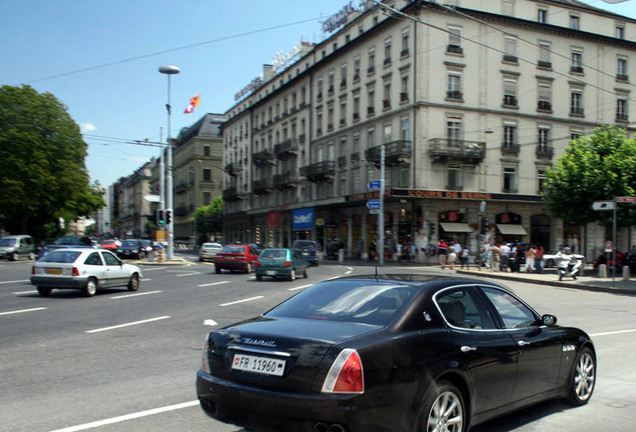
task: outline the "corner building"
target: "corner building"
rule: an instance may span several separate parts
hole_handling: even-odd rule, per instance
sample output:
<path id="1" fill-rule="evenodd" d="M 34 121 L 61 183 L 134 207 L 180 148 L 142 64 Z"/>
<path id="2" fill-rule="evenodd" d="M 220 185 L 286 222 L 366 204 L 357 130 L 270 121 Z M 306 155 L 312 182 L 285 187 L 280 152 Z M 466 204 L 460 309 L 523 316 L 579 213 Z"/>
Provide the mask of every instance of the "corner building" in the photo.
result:
<path id="1" fill-rule="evenodd" d="M 573 139 L 593 132 L 599 125 L 614 124 L 631 129 L 629 114 L 633 105 L 629 70 L 634 67 L 636 21 L 572 0 L 461 0 L 445 1 L 385 1 L 381 7 L 372 2 L 349 14 L 345 23 L 319 44 L 303 44 L 299 59 L 280 71 L 265 64 L 263 79 L 227 112 L 228 120 L 223 127 L 224 140 L 226 240 L 259 242 L 269 246 L 288 246 L 297 238 L 317 239 L 324 247 L 335 237 L 344 244 L 348 256 L 365 256 L 377 238 L 378 218 L 366 203 L 379 197 L 379 191 L 369 189 L 371 181 L 380 180 L 381 148 L 385 150 L 384 230 L 388 248 L 394 243 L 426 245 L 441 238 L 458 241 L 476 252 L 481 221 L 486 222 L 486 238 L 542 244 L 547 251 L 567 243 L 590 257 L 596 256 L 608 234 L 597 225 L 572 226 L 549 215 L 539 195 L 547 172 Z M 619 249 L 628 250 L 633 230 L 629 231 Z"/>

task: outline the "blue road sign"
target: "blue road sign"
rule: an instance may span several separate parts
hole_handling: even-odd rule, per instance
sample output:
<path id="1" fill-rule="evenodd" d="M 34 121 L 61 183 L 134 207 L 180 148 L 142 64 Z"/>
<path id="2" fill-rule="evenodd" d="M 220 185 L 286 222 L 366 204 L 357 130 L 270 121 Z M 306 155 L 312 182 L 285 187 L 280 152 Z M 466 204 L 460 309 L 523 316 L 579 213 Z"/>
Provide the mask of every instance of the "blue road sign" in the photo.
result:
<path id="1" fill-rule="evenodd" d="M 380 200 L 378 199 L 374 199 L 367 201 L 366 205 L 368 209 L 380 209 Z"/>
<path id="2" fill-rule="evenodd" d="M 382 181 L 380 180 L 373 180 L 368 183 L 368 189 L 371 190 L 377 190 L 381 189 L 382 183 Z"/>

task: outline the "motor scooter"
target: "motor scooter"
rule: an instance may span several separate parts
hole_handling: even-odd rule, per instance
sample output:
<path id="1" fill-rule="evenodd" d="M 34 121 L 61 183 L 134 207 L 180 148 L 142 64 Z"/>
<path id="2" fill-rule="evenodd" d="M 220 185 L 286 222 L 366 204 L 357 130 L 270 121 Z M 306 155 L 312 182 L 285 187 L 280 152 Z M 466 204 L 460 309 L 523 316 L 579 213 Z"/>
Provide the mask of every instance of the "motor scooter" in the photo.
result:
<path id="1" fill-rule="evenodd" d="M 572 255 L 563 256 L 558 264 L 557 269 L 560 281 L 565 277 L 571 277 L 576 280 L 580 272 L 583 265 L 583 261 L 577 258 Z"/>

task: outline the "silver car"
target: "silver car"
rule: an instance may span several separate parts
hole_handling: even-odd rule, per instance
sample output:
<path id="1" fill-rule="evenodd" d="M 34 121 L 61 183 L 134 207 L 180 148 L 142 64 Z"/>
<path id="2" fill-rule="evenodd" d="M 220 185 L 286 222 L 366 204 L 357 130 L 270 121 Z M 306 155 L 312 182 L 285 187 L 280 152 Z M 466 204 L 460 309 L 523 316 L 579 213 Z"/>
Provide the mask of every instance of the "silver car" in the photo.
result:
<path id="1" fill-rule="evenodd" d="M 94 296 L 99 288 L 126 286 L 129 291 L 135 291 L 139 289 L 142 272 L 138 266 L 124 263 L 112 253 L 106 250 L 100 250 L 84 248 L 54 250 L 34 263 L 32 268 L 31 283 L 36 286 L 40 295 L 45 296 L 50 295 L 52 289 L 78 289 L 83 291 L 86 296 Z"/>
<path id="2" fill-rule="evenodd" d="M 217 254 L 217 253 L 221 251 L 223 247 L 220 243 L 210 242 L 206 243 L 203 243 L 199 251 L 199 261 L 213 260 Z"/>

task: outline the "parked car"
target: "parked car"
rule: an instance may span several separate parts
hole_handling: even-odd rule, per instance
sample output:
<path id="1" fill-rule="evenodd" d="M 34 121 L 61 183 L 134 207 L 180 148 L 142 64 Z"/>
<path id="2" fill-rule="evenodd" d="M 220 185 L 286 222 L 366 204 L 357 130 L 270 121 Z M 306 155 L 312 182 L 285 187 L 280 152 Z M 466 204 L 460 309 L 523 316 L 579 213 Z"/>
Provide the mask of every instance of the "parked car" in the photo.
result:
<path id="1" fill-rule="evenodd" d="M 319 249 L 316 241 L 308 240 L 297 240 L 293 242 L 292 248 L 300 252 L 305 260 L 307 260 L 311 265 L 318 266 L 319 264 Z"/>
<path id="2" fill-rule="evenodd" d="M 141 239 L 140 241 L 141 243 L 143 254 L 146 258 L 147 257 L 153 252 L 154 248 L 153 241 L 148 239 Z"/>
<path id="3" fill-rule="evenodd" d="M 597 366 L 595 348 L 589 336 L 577 328 L 557 326 L 555 315 L 540 315 L 512 292 L 490 281 L 430 275 L 371 275 L 336 278 L 315 284 L 261 315 L 222 328 L 207 335 L 202 350 L 202 368 L 197 372 L 196 388 L 201 407 L 212 418 L 248 429 L 280 431 L 390 431 L 394 432 L 435 431 L 466 432 L 471 426 L 535 403 L 555 398 L 564 398 L 576 406 L 588 403 L 594 390 Z"/>
<path id="4" fill-rule="evenodd" d="M 212 242 L 203 243 L 199 251 L 199 261 L 203 262 L 207 260 L 212 260 L 217 254 L 217 253 L 221 251 L 223 247 L 220 243 Z"/>
<path id="5" fill-rule="evenodd" d="M 275 278 L 283 277 L 292 281 L 296 279 L 297 275 L 302 274 L 304 278 L 308 278 L 309 274 L 309 263 L 303 257 L 301 253 L 294 249 L 278 248 L 266 248 L 260 254 L 258 258 L 255 262 L 255 273 L 257 281 L 261 281 L 264 276 Z"/>
<path id="6" fill-rule="evenodd" d="M 86 296 L 94 296 L 99 289 L 108 287 L 125 286 L 131 291 L 135 291 L 139 289 L 142 272 L 140 268 L 134 265 L 122 263 L 112 252 L 101 249 L 77 248 L 73 249 L 61 249 L 52 251 L 34 263 L 30 280 L 32 284 L 36 286 L 40 296 L 50 296 L 52 289 L 78 289 L 83 291 Z"/>
<path id="7" fill-rule="evenodd" d="M 123 241 L 117 249 L 117 255 L 121 258 L 135 258 L 140 259 L 144 253 L 144 248 L 140 240 L 132 239 L 128 239 Z"/>
<path id="8" fill-rule="evenodd" d="M 11 235 L 0 238 L 0 258 L 6 258 L 12 261 L 14 261 L 22 257 L 26 257 L 31 260 L 35 259 L 35 246 L 32 237 L 28 235 Z"/>
<path id="9" fill-rule="evenodd" d="M 561 260 L 564 254 L 561 251 L 557 251 L 551 254 L 543 254 L 543 267 L 546 268 L 552 267 L 556 267 Z M 575 254 L 571 254 L 568 256 L 573 256 L 574 258 L 579 259 L 585 262 L 585 258 L 583 255 Z"/>
<path id="10" fill-rule="evenodd" d="M 215 271 L 218 275 L 224 269 L 231 270 L 229 271 L 241 270 L 247 273 L 251 273 L 254 267 L 254 263 L 258 257 L 258 252 L 252 247 L 248 245 L 234 245 L 225 245 L 220 252 L 218 252 L 214 258 Z"/>
<path id="11" fill-rule="evenodd" d="M 100 241 L 100 247 L 107 250 L 116 251 L 118 246 L 114 239 L 105 239 Z"/>
<path id="12" fill-rule="evenodd" d="M 53 250 L 75 248 L 89 248 L 94 249 L 92 240 L 90 237 L 81 235 L 70 235 L 59 238 L 55 243 L 44 246 L 38 253 L 37 258 L 38 260 Z"/>

